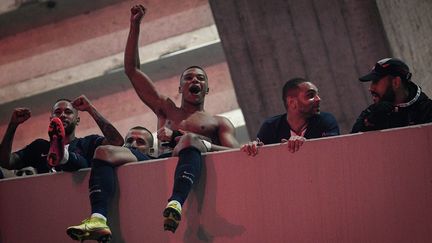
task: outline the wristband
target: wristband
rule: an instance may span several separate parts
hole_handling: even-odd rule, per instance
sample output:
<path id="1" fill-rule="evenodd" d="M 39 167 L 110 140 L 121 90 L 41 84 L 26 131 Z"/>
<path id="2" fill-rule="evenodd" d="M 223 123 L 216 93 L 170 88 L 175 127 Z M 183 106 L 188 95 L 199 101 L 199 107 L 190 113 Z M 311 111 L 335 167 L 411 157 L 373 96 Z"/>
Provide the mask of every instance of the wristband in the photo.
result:
<path id="1" fill-rule="evenodd" d="M 211 150 L 212 144 L 209 142 L 205 140 L 202 140 L 203 143 L 207 150 L 207 152 L 210 152 Z"/>

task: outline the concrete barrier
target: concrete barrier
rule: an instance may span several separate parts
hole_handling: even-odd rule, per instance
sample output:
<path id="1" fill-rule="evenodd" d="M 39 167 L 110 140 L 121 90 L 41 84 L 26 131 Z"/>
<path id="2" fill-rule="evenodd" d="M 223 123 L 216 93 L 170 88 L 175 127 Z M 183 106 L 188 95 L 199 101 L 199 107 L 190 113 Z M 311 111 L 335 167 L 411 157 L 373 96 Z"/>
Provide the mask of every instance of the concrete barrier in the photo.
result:
<path id="1" fill-rule="evenodd" d="M 206 154 L 202 180 L 194 189 L 184 207 L 183 219 L 176 234 L 163 231 L 161 214 L 171 190 L 176 159 L 174 158 L 129 164 L 118 168 L 118 192 L 112 204 L 109 223 L 114 235 L 113 242 L 294 242 L 389 242 L 432 242 L 432 125 L 420 126 L 313 140 L 308 141 L 296 154 L 289 153 L 285 145 L 269 145 L 262 149 L 257 157 L 250 158 L 238 150 Z M 87 189 L 89 170 L 72 173 L 61 173 L 0 181 L 0 243 L 40 242 L 72 242 L 65 233 L 66 227 L 77 223 L 89 216 L 90 210 Z"/>

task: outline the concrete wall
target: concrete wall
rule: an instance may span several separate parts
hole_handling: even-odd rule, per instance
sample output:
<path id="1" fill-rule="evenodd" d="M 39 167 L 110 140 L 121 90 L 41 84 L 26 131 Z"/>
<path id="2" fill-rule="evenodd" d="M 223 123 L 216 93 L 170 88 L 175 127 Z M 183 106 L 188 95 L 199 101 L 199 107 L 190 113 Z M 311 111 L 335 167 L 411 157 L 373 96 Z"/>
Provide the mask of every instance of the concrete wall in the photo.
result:
<path id="1" fill-rule="evenodd" d="M 117 171 L 119 190 L 113 204 L 109 222 L 114 234 L 114 242 L 308 242 L 364 242 L 379 243 L 412 242 L 432 242 L 432 193 L 431 187 L 432 175 L 432 125 L 413 127 L 307 141 L 298 153 L 290 154 L 284 145 L 272 145 L 264 147 L 258 156 L 251 158 L 236 150 L 205 155 L 205 165 L 201 182 L 196 186 L 185 205 L 183 219 L 176 234 L 163 232 L 161 214 L 171 190 L 173 172 L 177 160 L 173 158 L 146 163 L 135 163 L 120 167 Z M 89 170 L 75 173 L 63 173 L 0 181 L 0 243 L 46 242 L 71 242 L 65 233 L 65 228 L 80 221 L 89 215 L 87 188 Z"/>
<path id="2" fill-rule="evenodd" d="M 78 0 L 71 4 L 66 1 L 59 1 L 54 9 L 43 9 L 36 3 L 24 6 L 0 16 L 0 137 L 3 137 L 13 109 L 17 107 L 29 107 L 33 117 L 18 128 L 13 145 L 13 151 L 22 148 L 37 138 L 47 138 L 47 129 L 52 105 L 59 97 L 72 99 L 84 93 L 102 114 L 124 135 L 130 127 L 138 125 L 145 126 L 156 132 L 156 116 L 140 101 L 123 70 L 123 54 L 129 29 L 130 8 L 135 4 L 144 4 L 148 10 L 143 22 L 140 41 L 141 67 L 155 82 L 158 90 L 180 104 L 178 89 L 180 74 L 189 65 L 200 65 L 208 71 L 210 92 L 206 99 L 205 110 L 213 114 L 220 114 L 239 109 L 232 83 L 208 2 L 204 0 L 189 0 L 180 2 L 175 0 L 150 0 L 145 2 L 134 0 L 87 1 Z M 87 114 L 83 113 L 81 122 L 77 130 L 78 137 L 101 132 L 96 124 Z M 249 140 L 246 133 L 238 139 Z M 26 15 L 26 21 L 21 19 Z M 12 25 L 3 23 L 17 23 Z"/>
<path id="3" fill-rule="evenodd" d="M 155 128 L 155 116 L 139 102 L 123 72 L 123 53 L 129 25 L 129 9 L 134 4 L 143 4 L 149 9 L 142 28 L 140 47 L 142 67 L 156 82 L 161 81 L 160 86 L 171 87 L 163 90 L 170 97 L 178 98 L 176 85 L 179 73 L 189 64 L 199 64 L 209 69 L 211 90 L 206 107 L 210 113 L 221 113 L 241 109 L 244 114 L 250 136 L 254 138 L 261 122 L 267 117 L 284 111 L 279 91 L 285 81 L 296 76 L 305 76 L 318 85 L 322 99 L 322 109 L 334 113 L 340 124 L 343 133 L 348 132 L 360 111 L 370 103 L 367 85 L 357 82 L 358 76 L 368 71 L 375 61 L 386 56 L 402 57 L 412 67 L 414 80 L 419 83 L 427 94 L 432 95 L 432 72 L 428 65 L 431 61 L 432 2 L 428 0 L 405 1 L 401 0 L 331 0 L 327 1 L 315 0 L 246 0 L 227 1 L 189 0 L 182 1 L 170 0 L 92 0 L 57 0 L 55 8 L 47 8 L 46 1 L 7 1 L 0 4 L 0 137 L 4 134 L 12 109 L 21 106 L 31 107 L 33 114 L 32 120 L 20 127 L 14 142 L 14 149 L 20 148 L 38 137 L 45 137 L 49 110 L 53 102 L 60 97 L 73 98 L 83 93 L 93 100 L 102 113 L 123 133 L 131 126 L 139 124 Z M 85 118 L 78 130 L 79 135 L 100 132 L 94 123 Z M 216 93 L 220 84 L 224 91 Z M 124 112 L 118 108 L 120 102 Z M 217 31 L 221 37 L 221 45 Z"/>
<path id="4" fill-rule="evenodd" d="M 358 84 L 358 77 L 368 72 L 377 60 L 391 56 L 403 58 L 413 70 L 413 80 L 419 83 L 427 94 L 432 95 L 432 71 L 429 65 L 432 60 L 432 14 L 432 1 L 428 0 L 405 1 L 401 0 L 341 0 L 322 1 L 318 0 L 272 0 L 271 4 L 264 0 L 230 1 L 209 0 L 225 52 L 238 98 L 239 104 L 243 111 L 251 137 L 255 136 L 264 118 L 284 111 L 280 95 L 282 85 L 288 80 L 298 76 L 307 78 L 316 84 L 320 90 L 322 101 L 322 109 L 333 113 L 339 122 L 342 133 L 349 132 L 358 114 L 371 102 L 367 90 L 368 84 Z"/>
<path id="5" fill-rule="evenodd" d="M 281 88 L 286 81 L 295 77 L 305 77 L 316 84 L 320 90 L 322 110 L 335 114 L 343 133 L 350 131 L 353 123 L 361 111 L 370 101 L 366 86 L 358 82 L 358 77 L 369 71 L 371 66 L 378 60 L 390 54 L 375 0 L 341 0 L 320 1 L 316 0 L 272 0 L 270 5 L 268 1 L 260 0 L 236 1 L 223 1 L 209 0 L 225 52 L 239 103 L 245 117 L 251 137 L 255 136 L 264 118 L 284 111 L 281 95 Z"/>
<path id="6" fill-rule="evenodd" d="M 383 1 L 376 1 L 378 6 L 385 31 L 393 56 L 401 58 L 407 62 L 411 69 L 413 74 L 413 80 L 422 86 L 423 90 L 430 96 L 432 96 L 432 70 L 430 66 L 432 62 L 432 14 L 432 1 L 424 0 L 402 1 L 404 0 L 387 0 Z"/>

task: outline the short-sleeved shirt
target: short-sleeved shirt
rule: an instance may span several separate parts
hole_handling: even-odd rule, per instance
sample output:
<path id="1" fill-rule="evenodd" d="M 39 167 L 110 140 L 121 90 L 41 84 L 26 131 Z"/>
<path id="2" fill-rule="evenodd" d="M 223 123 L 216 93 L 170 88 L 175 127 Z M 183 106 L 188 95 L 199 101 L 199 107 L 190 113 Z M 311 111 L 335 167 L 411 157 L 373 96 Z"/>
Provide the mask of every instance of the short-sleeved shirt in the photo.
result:
<path id="1" fill-rule="evenodd" d="M 274 116 L 265 120 L 260 129 L 257 136 L 264 144 L 269 144 L 280 143 L 282 139 L 289 139 L 291 135 L 291 129 L 287 121 L 287 113 Z M 312 116 L 307 122 L 307 127 L 305 132 L 304 137 L 308 139 L 339 135 L 340 133 L 338 125 L 336 120 L 332 114 L 324 112 L 320 112 L 322 113 Z"/>
<path id="2" fill-rule="evenodd" d="M 65 171 L 74 171 L 91 166 L 91 162 L 96 148 L 102 144 L 104 137 L 97 135 L 90 135 L 83 138 L 76 138 L 70 142 L 68 149 L 69 153 L 69 159 L 67 163 L 55 167 L 56 171 L 64 170 Z M 46 173 L 50 171 L 47 161 L 47 157 L 50 145 L 49 141 L 42 139 L 36 139 L 24 148 L 15 152 L 24 163 L 24 167 L 31 166 L 35 168 L 38 173 Z"/>

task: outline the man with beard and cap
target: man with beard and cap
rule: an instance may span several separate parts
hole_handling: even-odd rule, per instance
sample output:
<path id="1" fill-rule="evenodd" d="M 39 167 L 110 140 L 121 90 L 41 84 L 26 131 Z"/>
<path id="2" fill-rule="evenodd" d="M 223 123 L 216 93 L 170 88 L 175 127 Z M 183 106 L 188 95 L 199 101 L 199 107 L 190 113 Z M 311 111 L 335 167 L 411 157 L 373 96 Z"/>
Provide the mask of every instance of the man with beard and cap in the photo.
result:
<path id="1" fill-rule="evenodd" d="M 138 41 L 141 21 L 145 14 L 146 9 L 141 5 L 136 5 L 131 8 L 130 29 L 125 52 L 125 71 L 140 98 L 158 117 L 158 139 L 172 147 L 172 156 L 178 156 L 179 160 L 175 171 L 173 191 L 163 212 L 164 220 L 164 229 L 174 233 L 181 219 L 181 208 L 194 184 L 198 182 L 201 173 L 202 163 L 201 152 L 225 150 L 238 147 L 234 127 L 230 121 L 223 117 L 209 114 L 204 109 L 204 99 L 209 90 L 207 73 L 200 67 L 196 66 L 189 67 L 184 70 L 180 79 L 179 93 L 181 94 L 181 103 L 180 108 L 168 97 L 158 92 L 152 80 L 139 69 Z"/>
<path id="2" fill-rule="evenodd" d="M 385 58 L 376 63 L 371 72 L 359 78 L 360 81 L 365 82 L 371 81 L 369 88 L 374 103 L 362 112 L 356 121 L 352 129 L 352 133 L 407 126 L 432 122 L 432 101 L 422 92 L 420 87 L 411 81 L 411 74 L 408 66 L 402 60 L 394 58 Z"/>
<path id="3" fill-rule="evenodd" d="M 38 173 L 44 173 L 61 170 L 66 171 L 75 171 L 89 166 L 95 150 L 98 146 L 103 144 L 122 145 L 124 140 L 119 133 L 95 108 L 83 94 L 72 102 L 66 99 L 60 99 L 54 105 L 51 112 L 49 130 L 50 141 L 40 138 L 35 140 L 24 148 L 12 153 L 12 145 L 15 133 L 18 126 L 30 118 L 32 112 L 27 108 L 16 108 L 13 112 L 12 116 L 2 142 L 0 150 L 0 165 L 7 169 L 20 169 L 29 166 L 34 167 Z M 90 135 L 83 138 L 76 138 L 75 134 L 75 130 L 80 120 L 78 114 L 78 110 L 88 112 L 96 122 L 101 130 L 105 137 L 97 135 Z"/>
<path id="4" fill-rule="evenodd" d="M 286 113 L 271 117 L 265 120 L 260 129 L 257 135 L 257 139 L 242 146 L 241 150 L 251 156 L 257 155 L 259 147 L 265 144 L 286 143 L 289 151 L 293 153 L 299 150 L 303 143 L 308 139 L 339 135 L 339 128 L 335 118 L 332 114 L 324 112 L 320 112 L 320 105 L 321 99 L 318 94 L 318 88 L 312 83 L 303 78 L 293 78 L 286 82 L 282 91 L 282 100 L 286 109 Z"/>

